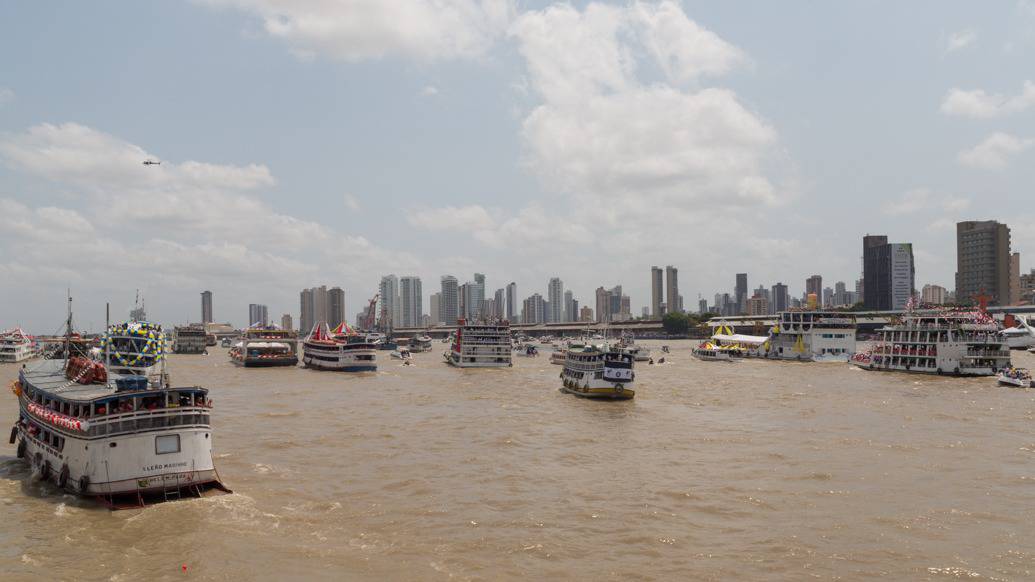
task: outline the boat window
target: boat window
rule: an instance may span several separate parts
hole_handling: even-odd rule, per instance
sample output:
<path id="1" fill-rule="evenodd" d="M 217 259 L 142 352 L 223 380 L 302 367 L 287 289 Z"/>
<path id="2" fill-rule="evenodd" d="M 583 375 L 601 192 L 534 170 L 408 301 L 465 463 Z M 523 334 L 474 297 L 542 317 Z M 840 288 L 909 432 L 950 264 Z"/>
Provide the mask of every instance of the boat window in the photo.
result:
<path id="1" fill-rule="evenodd" d="M 156 454 L 180 453 L 180 435 L 162 435 L 160 436 L 156 436 L 155 446 Z"/>

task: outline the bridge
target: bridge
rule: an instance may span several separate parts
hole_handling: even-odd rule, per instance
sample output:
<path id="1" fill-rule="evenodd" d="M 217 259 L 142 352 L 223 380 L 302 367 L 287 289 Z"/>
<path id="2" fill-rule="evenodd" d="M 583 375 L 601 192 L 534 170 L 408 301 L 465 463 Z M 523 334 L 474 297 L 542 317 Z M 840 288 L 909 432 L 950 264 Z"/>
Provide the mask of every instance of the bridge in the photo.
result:
<path id="1" fill-rule="evenodd" d="M 714 317 L 707 322 L 712 329 L 721 325 L 730 325 L 739 333 L 752 333 L 758 335 L 765 335 L 777 322 L 777 315 L 755 316 L 741 315 L 736 316 Z M 905 310 L 891 310 L 887 311 L 876 311 L 842 312 L 846 315 L 855 317 L 859 331 L 872 332 L 886 325 L 894 317 L 900 317 L 908 312 Z M 1020 315 L 1028 319 L 1035 315 L 1035 305 L 1024 305 L 1022 306 L 998 306 L 988 307 L 987 311 L 997 319 L 1001 321 L 1008 315 Z"/>
<path id="2" fill-rule="evenodd" d="M 629 320 L 631 321 L 604 323 L 584 322 L 522 324 L 511 324 L 511 330 L 515 333 L 523 334 L 532 337 L 539 337 L 549 335 L 555 337 L 579 337 L 588 334 L 606 334 L 610 337 L 617 337 L 625 333 L 641 338 L 652 337 L 668 337 L 664 332 L 661 320 Z M 395 328 L 392 334 L 402 337 L 411 337 L 425 332 L 432 338 L 446 338 L 457 329 L 457 325 L 441 325 L 428 328 Z"/>

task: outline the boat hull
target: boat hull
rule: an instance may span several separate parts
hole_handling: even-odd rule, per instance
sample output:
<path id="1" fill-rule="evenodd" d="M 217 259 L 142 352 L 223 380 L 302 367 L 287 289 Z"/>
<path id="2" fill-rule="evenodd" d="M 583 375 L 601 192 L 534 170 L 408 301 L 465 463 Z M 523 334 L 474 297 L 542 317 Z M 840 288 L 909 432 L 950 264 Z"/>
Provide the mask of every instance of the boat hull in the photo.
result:
<path id="1" fill-rule="evenodd" d="M 619 384 L 612 386 L 603 386 L 595 387 L 581 386 L 572 382 L 570 382 L 561 388 L 562 392 L 572 394 L 583 398 L 613 400 L 628 400 L 635 397 L 635 390 L 631 388 Z"/>
<path id="2" fill-rule="evenodd" d="M 243 367 L 254 367 L 258 368 L 275 367 L 285 367 L 296 366 L 298 362 L 297 358 L 284 358 L 282 359 L 264 358 L 262 359 L 244 359 L 246 360 L 233 359 L 234 363 Z"/>
<path id="3" fill-rule="evenodd" d="M 979 368 L 963 369 L 958 372 L 954 370 L 950 371 L 940 370 L 936 368 L 931 368 L 925 369 L 912 367 L 908 368 L 900 365 L 877 365 L 851 361 L 851 364 L 861 369 L 869 371 L 890 372 L 896 372 L 912 374 L 935 375 L 955 377 L 984 377 L 996 375 L 998 372 L 990 368 Z"/>
<path id="4" fill-rule="evenodd" d="M 23 426 L 18 426 L 18 452 L 38 477 L 66 491 L 85 497 L 134 497 L 126 506 L 138 506 L 144 503 L 142 497 L 158 493 L 167 498 L 178 498 L 184 490 L 196 495 L 206 488 L 214 488 L 229 492 L 221 483 L 211 460 L 211 428 L 197 428 L 151 432 L 92 439 L 77 439 L 66 436 L 63 448 L 60 452 L 29 434 Z M 156 436 L 179 435 L 180 452 L 157 455 L 155 449 Z"/>

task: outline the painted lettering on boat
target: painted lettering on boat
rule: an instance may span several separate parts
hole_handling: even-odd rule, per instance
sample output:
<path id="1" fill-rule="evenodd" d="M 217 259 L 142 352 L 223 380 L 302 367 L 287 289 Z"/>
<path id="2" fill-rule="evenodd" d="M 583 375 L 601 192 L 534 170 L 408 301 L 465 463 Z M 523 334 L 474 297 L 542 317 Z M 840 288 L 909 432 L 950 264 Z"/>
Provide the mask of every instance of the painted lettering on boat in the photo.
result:
<path id="1" fill-rule="evenodd" d="M 162 464 L 158 464 L 149 466 L 145 466 L 141 469 L 144 471 L 152 471 L 168 469 L 170 468 L 185 467 L 187 466 L 187 462 L 183 462 Z"/>

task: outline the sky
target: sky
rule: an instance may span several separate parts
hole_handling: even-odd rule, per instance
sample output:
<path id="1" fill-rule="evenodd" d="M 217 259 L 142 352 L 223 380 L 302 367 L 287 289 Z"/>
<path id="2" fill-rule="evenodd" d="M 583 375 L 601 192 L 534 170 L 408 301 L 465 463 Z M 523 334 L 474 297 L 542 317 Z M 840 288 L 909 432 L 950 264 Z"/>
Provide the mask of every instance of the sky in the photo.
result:
<path id="1" fill-rule="evenodd" d="M 344 287 L 349 319 L 372 297 L 383 274 L 419 275 L 426 300 L 446 273 L 465 281 L 485 272 L 489 293 L 515 280 L 521 297 L 546 292 L 547 280 L 557 275 L 584 305 L 592 305 L 594 288 L 622 284 L 636 313 L 649 302 L 650 266 L 676 265 L 686 307 L 733 288 L 736 272 L 748 272 L 750 289 L 783 281 L 799 296 L 809 274 L 853 285 L 861 270 L 861 239 L 867 232 L 914 244 L 917 282 L 954 286 L 956 221 L 994 219 L 1009 223 L 1024 273 L 1035 263 L 1035 0 L 834 3 L 804 2 L 421 0 L 226 0 L 101 2 L 11 2 L 0 4 L 0 325 L 49 334 L 61 328 L 69 288 L 80 327 L 97 330 L 109 301 L 115 319 L 127 317 L 139 288 L 152 319 L 172 325 L 200 319 L 200 291 L 213 290 L 215 319 L 245 326 L 248 303 L 267 303 L 271 316 L 298 314 L 300 288 L 322 285 Z"/>

